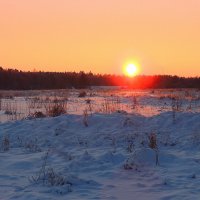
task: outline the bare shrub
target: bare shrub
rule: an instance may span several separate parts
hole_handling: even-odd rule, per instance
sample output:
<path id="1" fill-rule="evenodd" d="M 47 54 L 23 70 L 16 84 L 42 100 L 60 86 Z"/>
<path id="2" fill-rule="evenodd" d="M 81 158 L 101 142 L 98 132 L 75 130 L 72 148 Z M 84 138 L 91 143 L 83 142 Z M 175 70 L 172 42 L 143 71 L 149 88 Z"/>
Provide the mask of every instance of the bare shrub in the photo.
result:
<path id="1" fill-rule="evenodd" d="M 126 160 L 124 165 L 123 166 L 124 169 L 127 170 L 133 170 L 133 169 L 137 171 L 138 171 L 138 165 L 134 162 L 133 157 L 131 157 Z"/>
<path id="2" fill-rule="evenodd" d="M 173 96 L 171 105 L 172 109 L 172 115 L 173 121 L 175 124 L 176 118 L 176 112 L 180 112 L 181 110 L 182 102 L 178 97 L 174 97 Z"/>
<path id="3" fill-rule="evenodd" d="M 29 180 L 31 183 L 38 184 L 42 183 L 43 185 L 50 186 L 60 186 L 67 185 L 68 187 L 68 192 L 71 192 L 71 189 L 72 183 L 69 181 L 64 177 L 55 171 L 52 167 L 48 167 L 47 165 L 47 161 L 49 154 L 49 149 L 45 154 L 44 158 L 43 159 L 43 163 L 41 168 L 38 173 L 34 176 L 29 177 Z"/>
<path id="4" fill-rule="evenodd" d="M 173 97 L 172 100 L 172 105 L 171 103 L 172 109 L 173 110 L 174 110 L 178 112 L 179 111 L 181 111 L 182 104 L 182 100 L 178 97 Z"/>
<path id="5" fill-rule="evenodd" d="M 157 138 L 155 133 L 151 133 L 149 137 L 149 146 L 151 149 L 155 151 L 156 157 L 156 165 L 159 165 L 159 161 L 158 150 L 157 142 Z"/>
<path id="6" fill-rule="evenodd" d="M 62 101 L 58 102 L 51 103 L 45 106 L 46 112 L 48 116 L 53 117 L 59 116 L 66 113 L 66 106 L 65 102 L 60 102 Z"/>
<path id="7" fill-rule="evenodd" d="M 13 103 L 12 105 L 11 101 L 7 100 L 9 101 L 6 101 L 4 109 L 5 110 L 5 114 L 10 115 L 15 115 L 17 112 L 16 103 Z"/>
<path id="8" fill-rule="evenodd" d="M 4 150 L 4 152 L 9 150 L 10 148 L 10 143 L 9 136 L 7 135 L 5 135 L 2 140 L 2 143 L 1 148 L 3 152 Z"/>
<path id="9" fill-rule="evenodd" d="M 132 103 L 132 109 L 135 109 L 137 107 L 138 103 L 136 96 L 133 96 Z"/>
<path id="10" fill-rule="evenodd" d="M 130 136 L 131 137 L 127 137 L 127 149 L 126 147 L 127 152 L 132 153 L 134 150 L 134 138 Z"/>
<path id="11" fill-rule="evenodd" d="M 93 109 L 92 108 L 91 99 L 87 99 L 85 100 L 88 108 L 87 108 L 90 112 L 92 115 L 92 111 Z"/>
<path id="12" fill-rule="evenodd" d="M 36 138 L 35 140 L 31 140 L 27 142 L 24 144 L 24 148 L 28 150 L 28 151 L 33 153 L 37 152 L 41 152 L 41 148 L 39 147 L 37 143 L 38 143 L 38 141 Z"/>
<path id="13" fill-rule="evenodd" d="M 109 99 L 104 99 L 104 102 L 102 104 L 102 109 L 101 109 L 103 113 L 111 113 L 112 112 L 110 104 L 111 103 L 107 100 Z"/>
<path id="14" fill-rule="evenodd" d="M 111 99 L 105 98 L 101 106 L 102 106 L 100 110 L 100 111 L 104 113 L 109 114 L 113 113 L 113 112 L 121 110 L 121 103 L 119 97 L 112 97 Z"/>
<path id="15" fill-rule="evenodd" d="M 43 118 L 47 116 L 40 111 L 36 111 L 33 115 L 34 118 Z"/>
<path id="16" fill-rule="evenodd" d="M 46 172 L 45 176 L 46 174 L 45 180 L 46 178 L 46 184 L 50 185 L 51 186 L 56 186 L 68 184 L 72 185 L 67 181 L 66 181 L 64 177 L 57 173 L 55 171 L 53 168 L 47 168 Z"/>
<path id="17" fill-rule="evenodd" d="M 40 107 L 39 104 L 41 101 L 42 100 L 38 97 L 32 97 L 34 98 L 29 98 L 27 99 L 28 107 L 32 109 L 35 109 Z"/>
<path id="18" fill-rule="evenodd" d="M 133 165 L 129 163 L 128 164 L 128 160 L 123 166 L 125 170 L 132 170 L 133 169 Z"/>
<path id="19" fill-rule="evenodd" d="M 81 97 L 86 97 L 87 93 L 85 91 L 81 91 L 78 96 L 78 97 L 83 98 Z"/>
<path id="20" fill-rule="evenodd" d="M 88 121 L 88 114 L 87 109 L 83 111 L 83 124 L 86 126 L 84 127 L 88 127 L 89 126 Z"/>

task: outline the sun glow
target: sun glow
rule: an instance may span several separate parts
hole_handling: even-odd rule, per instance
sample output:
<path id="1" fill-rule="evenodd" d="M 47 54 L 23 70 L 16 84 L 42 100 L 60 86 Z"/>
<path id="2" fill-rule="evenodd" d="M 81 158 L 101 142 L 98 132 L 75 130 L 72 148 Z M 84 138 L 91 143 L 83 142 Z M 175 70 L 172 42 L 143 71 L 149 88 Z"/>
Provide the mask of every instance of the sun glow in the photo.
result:
<path id="1" fill-rule="evenodd" d="M 132 77 L 136 76 L 139 72 L 138 66 L 136 64 L 130 63 L 128 64 L 124 67 L 124 74 L 127 76 Z"/>

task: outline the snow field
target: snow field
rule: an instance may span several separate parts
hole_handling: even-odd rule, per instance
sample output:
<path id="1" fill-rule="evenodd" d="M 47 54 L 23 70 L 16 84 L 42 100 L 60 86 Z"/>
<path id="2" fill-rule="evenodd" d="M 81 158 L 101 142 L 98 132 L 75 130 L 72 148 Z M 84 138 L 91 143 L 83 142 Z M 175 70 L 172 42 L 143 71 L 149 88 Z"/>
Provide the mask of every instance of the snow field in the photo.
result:
<path id="1" fill-rule="evenodd" d="M 0 189 L 1 199 L 64 199 L 68 198 L 73 199 L 182 199 L 198 199 L 200 188 L 200 172 L 199 168 L 200 162 L 199 152 L 200 138 L 200 115 L 197 113 L 177 113 L 175 122 L 171 111 L 150 117 L 134 114 L 121 113 L 105 114 L 93 114 L 88 117 L 88 128 L 83 124 L 83 115 L 65 115 L 54 118 L 48 118 L 8 122 L 0 125 L 1 139 L 2 146 L 5 135 L 9 138 L 9 150 L 5 151 L 1 150 L 0 181 Z M 55 174 L 67 181 L 62 185 L 52 185 L 46 180 L 31 181 L 32 177 L 36 178 L 44 163 L 44 157 L 48 151 L 48 156 L 46 162 L 46 174 L 49 168 L 54 170 Z M 155 158 L 155 151 L 149 147 L 149 141 L 148 136 L 153 132 L 156 134 L 159 153 L 159 165 L 156 167 Z M 130 169 L 124 167 L 128 162 Z"/>

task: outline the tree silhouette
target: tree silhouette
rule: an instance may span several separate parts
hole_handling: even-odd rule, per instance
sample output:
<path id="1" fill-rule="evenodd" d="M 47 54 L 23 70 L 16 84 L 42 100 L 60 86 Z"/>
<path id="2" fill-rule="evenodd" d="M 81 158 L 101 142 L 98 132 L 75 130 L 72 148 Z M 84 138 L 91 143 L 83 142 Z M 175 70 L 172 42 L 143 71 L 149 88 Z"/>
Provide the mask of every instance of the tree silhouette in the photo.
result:
<path id="1" fill-rule="evenodd" d="M 55 72 L 27 72 L 19 71 L 15 69 L 4 69 L 0 66 L 0 90 L 18 90 L 41 89 L 54 89 L 77 88 L 84 88 L 92 86 L 124 86 L 135 89 L 145 89 L 168 88 L 200 88 L 200 77 L 193 77 L 187 78 L 175 76 L 165 75 L 146 76 L 142 75 L 131 78 L 126 77 L 121 75 L 100 74 L 86 73 L 83 70 L 78 73 L 74 72 L 65 72 L 61 73 Z"/>

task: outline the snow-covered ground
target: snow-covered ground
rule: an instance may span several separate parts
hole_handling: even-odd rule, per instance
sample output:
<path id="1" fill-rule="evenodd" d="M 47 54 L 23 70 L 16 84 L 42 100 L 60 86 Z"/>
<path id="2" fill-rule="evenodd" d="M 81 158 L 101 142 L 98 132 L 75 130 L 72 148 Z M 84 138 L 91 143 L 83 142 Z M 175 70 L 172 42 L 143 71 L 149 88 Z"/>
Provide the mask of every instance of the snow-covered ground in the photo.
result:
<path id="1" fill-rule="evenodd" d="M 175 90 L 171 89 L 165 90 L 143 90 L 111 89 L 100 88 L 99 89 L 83 90 L 55 90 L 33 91 L 4 91 L 0 92 L 0 122 L 23 119 L 32 116 L 36 112 L 40 111 L 46 114 L 48 106 L 52 106 L 57 102 L 63 103 L 68 114 L 82 115 L 85 110 L 89 113 L 111 113 L 118 110 L 122 110 L 131 113 L 137 113 L 146 116 L 152 116 L 167 111 L 171 111 L 173 106 L 178 107 L 178 110 L 189 112 L 200 112 L 200 90 L 194 89 L 183 89 Z M 85 91 L 86 96 L 80 98 L 79 95 Z"/>
<path id="2" fill-rule="evenodd" d="M 182 91 L 143 91 L 137 92 L 120 90 L 118 91 L 102 91 L 83 98 L 77 98 L 78 91 L 72 92 L 68 97 L 68 113 L 54 118 L 49 117 L 36 119 L 8 120 L 0 124 L 0 199 L 21 199 L 97 199 L 124 199 L 128 200 L 137 199 L 160 199 L 164 200 L 179 199 L 199 199 L 200 193 L 200 108 L 199 91 Z M 92 112 L 85 102 L 89 97 L 92 102 Z M 25 97 L 14 97 L 19 102 Z M 152 135 L 157 145 L 152 146 Z M 88 113 L 83 115 L 83 110 L 88 108 Z M 117 98 L 117 101 L 113 103 L 113 98 Z M 156 165 L 156 156 L 158 156 L 158 162 Z M 0 114 L 5 115 L 3 109 Z M 112 103 L 106 101 L 110 98 Z M 106 110 L 104 104 L 106 102 Z"/>

